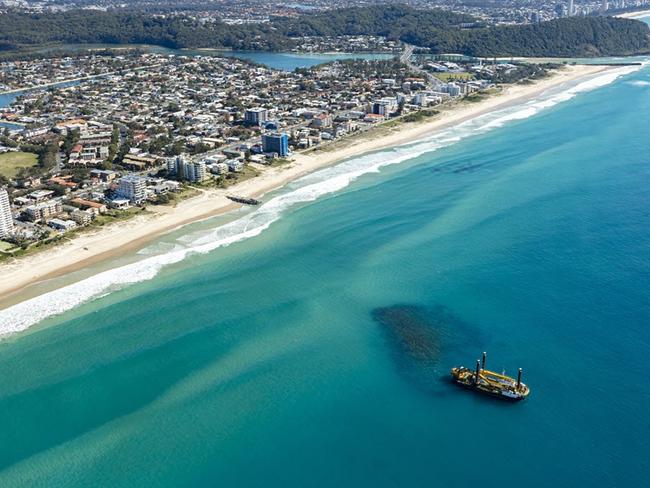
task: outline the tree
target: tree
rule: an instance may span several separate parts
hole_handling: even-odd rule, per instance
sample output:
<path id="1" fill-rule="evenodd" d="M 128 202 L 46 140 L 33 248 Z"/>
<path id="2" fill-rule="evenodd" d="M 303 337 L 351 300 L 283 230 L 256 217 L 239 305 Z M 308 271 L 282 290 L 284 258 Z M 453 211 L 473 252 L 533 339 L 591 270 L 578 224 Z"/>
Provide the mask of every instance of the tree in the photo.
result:
<path id="1" fill-rule="evenodd" d="M 210 146 L 202 142 L 199 142 L 194 146 L 192 150 L 192 154 L 200 154 L 206 152 L 210 150 Z"/>
<path id="2" fill-rule="evenodd" d="M 331 10 L 292 17 L 274 17 L 267 23 L 256 25 L 255 30 L 243 25 L 231 25 L 220 21 L 206 22 L 184 15 L 157 16 L 131 11 L 104 11 L 73 9 L 59 12 L 32 13 L 14 10 L 4 11 L 0 17 L 0 50 L 14 47 L 55 43 L 153 44 L 171 48 L 208 47 L 271 51 L 296 47 L 304 36 L 329 36 L 364 35 L 379 36 L 429 48 L 436 53 L 455 52 L 471 55 L 574 56 L 621 55 L 650 52 L 649 27 L 642 22 L 629 19 L 599 16 L 565 18 L 527 25 L 500 25 L 487 27 L 472 16 L 437 9 L 419 10 L 401 5 L 372 5 Z"/>
<path id="3" fill-rule="evenodd" d="M 116 155 L 119 148 L 120 136 L 120 132 L 118 126 L 114 124 L 111 137 L 111 142 L 109 146 L 109 151 L 108 162 L 112 162 L 115 158 Z"/>
<path id="4" fill-rule="evenodd" d="M 176 141 L 167 149 L 166 154 L 168 156 L 175 156 L 179 155 L 184 151 L 185 147 L 185 143 L 180 139 Z"/>
<path id="5" fill-rule="evenodd" d="M 46 144 L 45 149 L 40 160 L 41 166 L 46 169 L 51 169 L 57 164 L 58 145 L 57 141 L 51 141 Z"/>
<path id="6" fill-rule="evenodd" d="M 72 130 L 68 130 L 65 138 L 63 148 L 66 156 L 69 156 L 74 146 L 78 143 L 80 136 L 78 128 Z"/>
<path id="7" fill-rule="evenodd" d="M 115 157 L 114 162 L 120 164 L 124 158 L 129 152 L 134 143 L 133 134 L 133 129 L 129 128 L 126 133 L 125 141 L 120 148 L 116 158 Z"/>

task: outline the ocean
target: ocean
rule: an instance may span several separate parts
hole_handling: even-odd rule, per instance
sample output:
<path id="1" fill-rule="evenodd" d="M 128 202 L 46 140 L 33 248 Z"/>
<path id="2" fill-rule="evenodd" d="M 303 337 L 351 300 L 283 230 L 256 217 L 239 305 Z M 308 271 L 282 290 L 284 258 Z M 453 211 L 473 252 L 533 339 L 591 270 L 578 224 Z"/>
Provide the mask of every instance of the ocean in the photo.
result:
<path id="1" fill-rule="evenodd" d="M 308 176 L 266 197 L 264 206 L 189 226 L 85 279 L 0 312 L 0 430 L 0 486 L 385 486 L 500 487 L 509 482 L 529 487 L 568 486 L 643 486 L 650 475 L 649 367 L 650 197 L 650 68 L 626 68 L 547 93 L 533 101 L 476 119 L 412 144 L 365 155 Z M 451 366 L 471 366 L 487 350 L 489 368 L 514 374 L 520 366 L 533 393 L 523 403 L 509 404 L 463 391 L 448 381 Z"/>

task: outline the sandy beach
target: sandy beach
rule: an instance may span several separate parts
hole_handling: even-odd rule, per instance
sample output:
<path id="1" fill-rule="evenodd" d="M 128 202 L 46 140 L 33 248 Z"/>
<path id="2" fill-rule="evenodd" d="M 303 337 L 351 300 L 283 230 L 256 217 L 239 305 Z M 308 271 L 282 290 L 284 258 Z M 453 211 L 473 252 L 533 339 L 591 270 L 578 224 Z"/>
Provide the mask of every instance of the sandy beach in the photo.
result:
<path id="1" fill-rule="evenodd" d="M 634 19 L 646 17 L 650 17 L 650 10 L 643 10 L 641 11 L 627 12 L 625 13 L 617 14 L 616 17 L 625 18 L 630 18 Z"/>
<path id="2" fill-rule="evenodd" d="M 318 169 L 367 152 L 416 141 L 437 131 L 489 112 L 526 101 L 553 87 L 612 68 L 604 66 L 568 66 L 549 77 L 530 85 L 518 85 L 506 87 L 502 93 L 477 103 L 459 103 L 443 109 L 439 115 L 419 123 L 408 123 L 371 130 L 361 135 L 343 139 L 322 149 L 294 156 L 291 164 L 280 167 L 262 167 L 260 176 L 240 183 L 226 190 L 204 190 L 200 195 L 183 201 L 174 207 L 149 207 L 150 213 L 123 222 L 112 224 L 101 229 L 83 234 L 66 243 L 44 251 L 0 264 L 0 300 L 15 302 L 21 301 L 21 292 L 31 285 L 78 270 L 140 248 L 162 235 L 184 225 L 227 212 L 238 207 L 225 197 L 227 193 L 258 197 L 306 174 Z"/>

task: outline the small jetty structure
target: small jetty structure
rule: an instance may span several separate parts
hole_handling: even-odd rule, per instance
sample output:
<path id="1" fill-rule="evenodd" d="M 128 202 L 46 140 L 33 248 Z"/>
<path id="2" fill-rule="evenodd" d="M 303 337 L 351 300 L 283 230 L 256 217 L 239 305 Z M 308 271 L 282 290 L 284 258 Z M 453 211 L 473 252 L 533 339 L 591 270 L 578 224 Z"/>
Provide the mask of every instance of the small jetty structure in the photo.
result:
<path id="1" fill-rule="evenodd" d="M 245 197 L 234 195 L 227 195 L 226 197 L 232 201 L 238 203 L 255 206 L 260 204 L 263 203 L 259 200 L 252 198 Z"/>
<path id="2" fill-rule="evenodd" d="M 455 383 L 476 392 L 510 401 L 519 401 L 527 398 L 530 393 L 529 387 L 521 381 L 522 375 L 522 369 L 519 367 L 517 379 L 501 374 L 486 369 L 486 361 L 487 353 L 483 352 L 482 360 L 477 360 L 476 367 L 474 370 L 462 366 L 451 369 L 451 375 Z"/>

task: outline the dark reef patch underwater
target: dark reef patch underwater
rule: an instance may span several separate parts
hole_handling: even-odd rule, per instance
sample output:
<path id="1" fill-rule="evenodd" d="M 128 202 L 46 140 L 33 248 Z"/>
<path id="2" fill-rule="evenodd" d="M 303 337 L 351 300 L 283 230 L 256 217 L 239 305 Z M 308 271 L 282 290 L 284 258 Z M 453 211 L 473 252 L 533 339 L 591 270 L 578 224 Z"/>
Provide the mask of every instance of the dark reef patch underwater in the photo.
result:
<path id="1" fill-rule="evenodd" d="M 452 365 L 447 363 L 442 359 L 449 357 L 449 353 L 466 347 L 469 342 L 471 350 L 475 349 L 476 336 L 470 333 L 470 325 L 454 314 L 446 306 L 436 305 L 432 307 L 410 304 L 397 304 L 392 306 L 376 308 L 371 312 L 373 320 L 380 325 L 384 333 L 396 367 L 400 375 L 419 389 L 429 392 L 443 393 L 447 391 L 449 369 Z"/>

